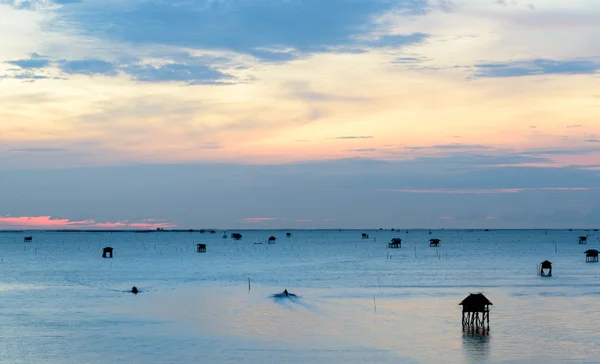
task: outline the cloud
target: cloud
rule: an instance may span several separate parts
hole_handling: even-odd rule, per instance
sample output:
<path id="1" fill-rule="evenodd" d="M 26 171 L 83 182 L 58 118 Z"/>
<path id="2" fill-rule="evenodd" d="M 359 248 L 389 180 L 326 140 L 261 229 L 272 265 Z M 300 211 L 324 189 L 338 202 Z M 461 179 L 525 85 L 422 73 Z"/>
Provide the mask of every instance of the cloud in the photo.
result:
<path id="1" fill-rule="evenodd" d="M 205 65 L 196 65 L 176 64 L 172 63 L 159 66 L 145 65 L 130 65 L 122 68 L 123 72 L 129 75 L 135 80 L 141 82 L 183 82 L 194 85 L 205 84 L 220 84 L 225 80 L 229 80 L 233 78 L 231 75 L 223 73 Z"/>
<path id="2" fill-rule="evenodd" d="M 252 217 L 248 218 L 244 218 L 243 217 L 242 222 L 247 223 L 259 223 L 273 221 L 284 220 L 283 218 L 263 217 Z"/>
<path id="3" fill-rule="evenodd" d="M 33 147 L 35 148 L 21 148 L 9 149 L 10 152 L 14 152 L 33 153 L 47 153 L 64 152 L 69 150 L 65 148 L 53 148 L 49 147 L 45 148 L 43 147 L 37 148 Z"/>
<path id="4" fill-rule="evenodd" d="M 502 194 L 507 193 L 512 194 L 524 192 L 539 191 L 587 191 L 591 189 L 586 187 L 541 187 L 539 188 L 513 188 L 491 189 L 415 189 L 393 190 L 393 192 L 423 194 Z"/>
<path id="5" fill-rule="evenodd" d="M 36 53 L 32 53 L 30 58 L 10 61 L 5 62 L 5 63 L 17 66 L 24 70 L 33 69 L 39 69 L 47 67 L 51 62 L 45 57 L 43 57 Z"/>
<path id="6" fill-rule="evenodd" d="M 92 0 L 80 3 L 65 4 L 55 11 L 60 22 L 87 35 L 134 45 L 156 45 L 200 49 L 226 50 L 252 55 L 266 61 L 282 61 L 294 59 L 297 54 L 285 51 L 291 48 L 303 53 L 314 53 L 337 47 L 397 47 L 421 41 L 427 37 L 423 34 L 393 35 L 381 37 L 371 41 L 359 41 L 356 36 L 370 33 L 378 27 L 377 18 L 391 11 L 403 12 L 407 14 L 424 14 L 428 9 L 428 2 L 411 0 L 330 0 L 326 1 L 308 0 L 275 1 L 267 0 L 211 1 L 192 1 L 180 0 L 147 2 L 140 0 L 131 0 L 125 6 L 119 1 Z"/>
<path id="7" fill-rule="evenodd" d="M 596 74 L 600 69 L 600 61 L 595 59 L 551 60 L 553 59 L 538 59 L 498 63 L 476 64 L 474 77 L 479 78 L 518 77 L 536 75 L 561 74 Z"/>
<path id="8" fill-rule="evenodd" d="M 596 139 L 588 139 L 584 141 L 587 141 L 585 142 L 592 143 L 600 143 L 600 140 Z"/>
<path id="9" fill-rule="evenodd" d="M 357 149 L 351 149 L 346 151 L 353 152 L 357 152 L 366 153 L 375 152 L 378 150 L 375 148 L 361 148 Z"/>
<path id="10" fill-rule="evenodd" d="M 118 70 L 115 64 L 97 59 L 88 59 L 86 60 L 74 60 L 68 61 L 66 60 L 60 61 L 58 65 L 61 71 L 68 74 L 81 74 L 91 76 L 97 75 L 110 76 L 115 76 L 118 74 Z"/>
<path id="11" fill-rule="evenodd" d="M 311 219 L 302 219 L 300 220 L 294 220 L 298 223 L 311 223 L 315 221 Z"/>
<path id="12" fill-rule="evenodd" d="M 339 139 L 343 140 L 356 139 L 371 139 L 374 137 L 372 136 L 337 136 L 339 137 L 328 138 L 331 139 Z"/>
<path id="13" fill-rule="evenodd" d="M 127 221 L 113 222 L 98 222 L 93 219 L 75 221 L 65 218 L 55 218 L 51 216 L 21 216 L 17 217 L 7 216 L 0 216 L 0 229 L 23 228 L 51 229 L 68 228 L 147 228 L 151 229 L 158 228 L 166 228 L 175 227 L 176 225 L 169 223 L 157 223 L 156 220 L 148 219 L 141 222 L 131 222 Z"/>

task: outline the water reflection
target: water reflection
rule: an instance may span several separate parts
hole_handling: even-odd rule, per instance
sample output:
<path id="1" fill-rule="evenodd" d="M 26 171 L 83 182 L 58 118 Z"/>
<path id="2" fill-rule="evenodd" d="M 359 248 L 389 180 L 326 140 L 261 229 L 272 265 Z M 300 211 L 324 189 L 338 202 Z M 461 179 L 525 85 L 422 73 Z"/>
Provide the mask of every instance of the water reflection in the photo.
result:
<path id="1" fill-rule="evenodd" d="M 466 359 L 474 363 L 480 363 L 487 360 L 489 354 L 490 340 L 490 331 L 481 329 L 464 329 L 462 335 L 463 349 Z"/>

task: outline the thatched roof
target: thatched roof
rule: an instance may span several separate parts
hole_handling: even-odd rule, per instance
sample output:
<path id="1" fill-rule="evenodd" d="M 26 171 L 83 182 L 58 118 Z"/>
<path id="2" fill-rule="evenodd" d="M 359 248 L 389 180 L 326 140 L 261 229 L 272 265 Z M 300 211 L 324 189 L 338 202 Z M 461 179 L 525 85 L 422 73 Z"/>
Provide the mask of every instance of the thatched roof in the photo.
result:
<path id="1" fill-rule="evenodd" d="M 600 252 L 598 250 L 594 249 L 591 249 L 584 252 L 587 255 L 598 255 Z"/>
<path id="2" fill-rule="evenodd" d="M 580 236 L 579 239 L 583 240 L 587 240 L 587 236 Z"/>
<path id="3" fill-rule="evenodd" d="M 458 304 L 460 305 L 467 306 L 475 306 L 490 305 L 494 305 L 482 294 L 484 293 L 472 293 L 462 301 Z"/>
<path id="4" fill-rule="evenodd" d="M 431 239 L 428 241 L 433 242 L 440 242 L 440 239 Z"/>
<path id="5" fill-rule="evenodd" d="M 541 265 L 542 268 L 550 268 L 552 264 L 550 261 L 546 260 L 542 262 Z"/>
<path id="6" fill-rule="evenodd" d="M 392 238 L 391 241 L 393 243 L 401 243 L 402 241 L 402 239 L 398 238 Z"/>

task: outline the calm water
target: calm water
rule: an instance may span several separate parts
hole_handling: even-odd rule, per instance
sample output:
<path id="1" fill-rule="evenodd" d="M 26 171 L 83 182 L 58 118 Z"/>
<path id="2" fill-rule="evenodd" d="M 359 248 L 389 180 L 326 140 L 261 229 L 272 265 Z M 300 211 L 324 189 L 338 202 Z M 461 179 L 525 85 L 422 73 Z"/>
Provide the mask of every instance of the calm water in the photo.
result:
<path id="1" fill-rule="evenodd" d="M 239 231 L 245 236 L 240 242 L 222 238 L 223 233 L 69 233 L 41 232 L 0 234 L 0 362 L 13 363 L 337 363 L 600 363 L 600 264 L 585 263 L 584 250 L 600 247 L 600 234 L 590 231 L 448 231 L 370 232 L 370 240 L 361 239 L 361 231 L 293 231 L 290 238 L 277 231 Z M 483 291 L 492 302 L 491 331 L 487 336 L 462 334 L 459 302 L 471 292 Z M 536 274 L 537 264 L 547 259 L 553 262 L 553 278 L 543 278 Z M 271 294 L 280 292 L 285 288 L 298 295 L 295 299 L 272 298 Z M 392 236 L 404 239 L 402 249 L 387 249 L 387 243 Z M 115 247 L 114 259 L 101 259 L 101 247 Z M 208 244 L 207 254 L 194 253 L 198 241 Z M 430 248 L 427 240 L 433 237 L 442 239 L 440 248 Z M 276 245 L 258 244 L 272 235 L 279 237 Z M 577 236 L 590 234 L 587 245 L 578 245 Z M 134 284 L 142 291 L 137 295 L 126 293 Z M 33 243 L 23 243 L 24 235 L 34 235 Z"/>

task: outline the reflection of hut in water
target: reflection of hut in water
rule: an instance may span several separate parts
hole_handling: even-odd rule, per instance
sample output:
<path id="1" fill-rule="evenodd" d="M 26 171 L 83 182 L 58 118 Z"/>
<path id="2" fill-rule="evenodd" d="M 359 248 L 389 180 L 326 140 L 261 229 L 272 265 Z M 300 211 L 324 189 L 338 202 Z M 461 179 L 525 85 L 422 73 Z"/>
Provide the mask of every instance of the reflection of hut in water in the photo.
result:
<path id="1" fill-rule="evenodd" d="M 439 247 L 440 241 L 440 239 L 431 239 L 429 240 L 430 244 L 430 247 Z"/>
<path id="2" fill-rule="evenodd" d="M 111 247 L 107 247 L 103 248 L 103 253 L 102 257 L 105 258 L 107 258 L 107 254 L 108 254 L 108 258 L 113 258 L 113 248 Z"/>
<path id="3" fill-rule="evenodd" d="M 470 362 L 475 363 L 482 363 L 487 361 L 487 357 L 489 353 L 489 346 L 490 336 L 489 331 L 485 330 L 463 330 L 463 349 L 466 355 L 471 359 Z"/>
<path id="4" fill-rule="evenodd" d="M 586 256 L 586 262 L 598 262 L 599 251 L 595 249 L 590 249 L 585 252 Z"/>
<path id="5" fill-rule="evenodd" d="M 24 242 L 32 242 L 32 238 L 33 240 L 32 236 L 27 236 L 25 237 L 24 238 Z"/>
<path id="6" fill-rule="evenodd" d="M 402 240 L 399 238 L 392 238 L 390 243 L 388 244 L 388 248 L 401 248 L 401 244 Z"/>
<path id="7" fill-rule="evenodd" d="M 369 238 L 369 234 L 365 233 L 362 233 L 362 239 L 367 239 Z"/>
<path id="8" fill-rule="evenodd" d="M 242 234 L 238 233 L 232 233 L 231 236 L 232 239 L 237 240 L 241 240 L 242 238 Z"/>
<path id="9" fill-rule="evenodd" d="M 275 236 L 270 236 L 268 240 L 268 243 L 271 244 L 275 244 L 275 243 L 277 239 Z"/>
<path id="10" fill-rule="evenodd" d="M 459 305 L 462 305 L 462 323 L 463 329 L 468 328 L 473 329 L 480 328 L 484 330 L 489 329 L 489 306 L 493 304 L 481 293 L 472 293 L 462 301 Z"/>
<path id="11" fill-rule="evenodd" d="M 206 244 L 202 244 L 198 243 L 200 244 L 196 244 L 196 249 L 197 253 L 202 253 L 206 252 Z"/>
<path id="12" fill-rule="evenodd" d="M 552 264 L 550 261 L 546 260 L 540 264 L 540 276 L 544 276 L 551 277 L 552 275 Z"/>
<path id="13" fill-rule="evenodd" d="M 587 236 L 580 236 L 578 239 L 579 244 L 586 244 L 587 242 Z"/>

